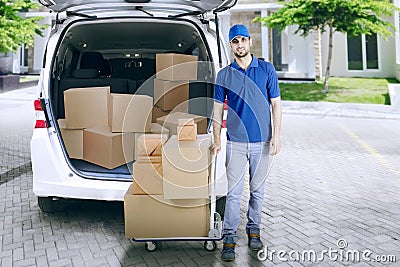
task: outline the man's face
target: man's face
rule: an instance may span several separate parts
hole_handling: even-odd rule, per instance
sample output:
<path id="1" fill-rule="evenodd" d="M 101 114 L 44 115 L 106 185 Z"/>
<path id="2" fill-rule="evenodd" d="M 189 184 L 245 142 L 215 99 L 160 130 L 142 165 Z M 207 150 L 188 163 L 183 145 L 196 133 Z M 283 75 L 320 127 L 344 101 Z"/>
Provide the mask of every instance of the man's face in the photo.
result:
<path id="1" fill-rule="evenodd" d="M 237 58 L 241 58 L 247 56 L 250 52 L 250 48 L 251 42 L 250 37 L 247 37 L 237 36 L 230 42 L 230 46 L 232 50 Z"/>

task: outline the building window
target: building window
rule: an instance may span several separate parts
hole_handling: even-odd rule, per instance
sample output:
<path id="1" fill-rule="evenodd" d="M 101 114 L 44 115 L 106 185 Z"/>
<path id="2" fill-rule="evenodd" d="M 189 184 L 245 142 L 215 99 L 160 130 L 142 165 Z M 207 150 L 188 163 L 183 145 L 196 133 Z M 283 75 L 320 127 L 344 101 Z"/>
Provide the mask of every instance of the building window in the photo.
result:
<path id="1" fill-rule="evenodd" d="M 348 36 L 347 39 L 347 43 L 348 63 L 348 69 L 351 70 L 361 70 L 363 69 L 362 56 L 362 47 L 361 36 Z"/>
<path id="2" fill-rule="evenodd" d="M 373 34 L 369 35 L 351 36 L 349 34 L 347 37 L 347 44 L 348 66 L 348 70 L 374 70 L 379 69 L 378 46 L 378 41 L 377 34 Z"/>
<path id="3" fill-rule="evenodd" d="M 272 31 L 272 58 L 273 64 L 275 67 L 277 71 L 288 71 L 288 34 L 287 29 L 283 31 L 279 31 L 277 28 L 273 28 Z"/>
<path id="4" fill-rule="evenodd" d="M 373 35 L 369 35 L 365 36 L 366 40 L 366 45 L 367 69 L 377 69 L 379 68 L 378 59 L 378 47 L 377 34 L 371 34 Z"/>
<path id="5" fill-rule="evenodd" d="M 400 64 L 400 17 L 399 10 L 398 12 L 396 9 L 394 18 L 395 30 L 395 37 L 396 55 L 396 63 L 399 64 Z M 400 7 L 400 5 L 399 1 L 395 1 L 396 6 L 399 7 Z"/>
<path id="6" fill-rule="evenodd" d="M 28 67 L 28 49 L 25 45 L 25 44 L 22 43 L 20 49 L 20 63 L 19 61 L 20 66 L 24 67 Z"/>

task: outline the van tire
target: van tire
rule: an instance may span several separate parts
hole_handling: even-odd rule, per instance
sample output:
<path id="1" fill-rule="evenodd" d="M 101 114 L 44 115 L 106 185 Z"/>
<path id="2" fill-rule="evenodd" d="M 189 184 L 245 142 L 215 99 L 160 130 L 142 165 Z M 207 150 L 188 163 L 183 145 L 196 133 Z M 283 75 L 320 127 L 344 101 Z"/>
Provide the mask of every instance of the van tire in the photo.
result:
<path id="1" fill-rule="evenodd" d="M 48 213 L 52 213 L 64 211 L 67 205 L 67 203 L 62 199 L 60 199 L 52 197 L 38 197 L 38 205 L 42 212 Z"/>
<path id="2" fill-rule="evenodd" d="M 219 197 L 216 201 L 216 212 L 220 214 L 222 222 L 224 220 L 224 216 L 226 201 L 226 196 L 223 196 Z"/>

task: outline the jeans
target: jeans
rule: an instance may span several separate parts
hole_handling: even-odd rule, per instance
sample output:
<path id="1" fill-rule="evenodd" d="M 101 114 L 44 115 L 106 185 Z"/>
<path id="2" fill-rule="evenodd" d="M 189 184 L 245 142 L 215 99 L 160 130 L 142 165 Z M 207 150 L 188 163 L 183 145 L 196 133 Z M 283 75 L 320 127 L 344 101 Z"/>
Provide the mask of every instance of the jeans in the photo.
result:
<path id="1" fill-rule="evenodd" d="M 268 172 L 269 142 L 251 143 L 244 143 L 228 141 L 226 149 L 226 167 L 228 183 L 228 190 L 225 209 L 224 220 L 224 234 L 225 238 L 229 236 L 234 238 L 233 239 L 236 244 L 238 238 L 237 234 L 237 230 L 240 223 L 240 201 L 244 185 L 244 180 L 247 162 L 249 163 L 249 175 L 250 197 L 247 215 L 247 222 L 246 229 L 255 228 L 260 228 L 262 208 L 264 197 L 265 183 Z"/>

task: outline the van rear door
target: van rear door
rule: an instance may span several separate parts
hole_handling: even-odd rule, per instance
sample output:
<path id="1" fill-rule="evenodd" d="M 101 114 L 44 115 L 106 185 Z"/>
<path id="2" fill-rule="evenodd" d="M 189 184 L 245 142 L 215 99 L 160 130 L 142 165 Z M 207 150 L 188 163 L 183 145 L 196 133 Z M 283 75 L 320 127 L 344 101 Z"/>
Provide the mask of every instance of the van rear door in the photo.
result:
<path id="1" fill-rule="evenodd" d="M 41 4 L 56 12 L 70 11 L 77 12 L 82 12 L 86 10 L 101 9 L 131 9 L 140 6 L 147 10 L 155 9 L 176 10 L 187 12 L 192 12 L 196 11 L 202 13 L 215 10 L 230 8 L 236 4 L 237 0 L 200 0 L 202 1 L 194 0 L 122 0 L 47 0 L 38 0 Z"/>

